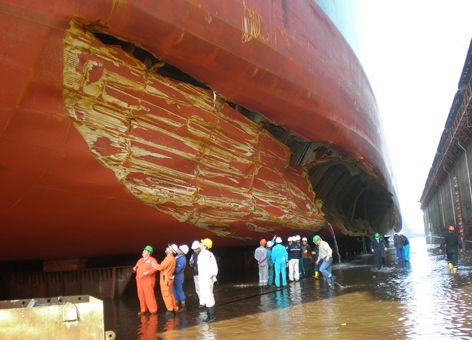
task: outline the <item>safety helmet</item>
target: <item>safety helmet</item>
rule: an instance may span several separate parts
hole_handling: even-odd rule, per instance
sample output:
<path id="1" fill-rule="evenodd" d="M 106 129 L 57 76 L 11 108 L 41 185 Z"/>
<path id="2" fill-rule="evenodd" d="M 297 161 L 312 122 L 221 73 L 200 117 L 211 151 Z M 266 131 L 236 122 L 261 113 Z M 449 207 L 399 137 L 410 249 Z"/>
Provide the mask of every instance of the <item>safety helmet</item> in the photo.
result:
<path id="1" fill-rule="evenodd" d="M 273 242 L 272 241 L 268 241 L 266 245 L 269 249 L 270 248 L 273 246 Z"/>
<path id="2" fill-rule="evenodd" d="M 180 245 L 179 248 L 185 255 L 189 252 L 189 248 L 188 246 L 184 244 L 185 245 Z"/>
<path id="3" fill-rule="evenodd" d="M 176 254 L 178 253 L 178 246 L 175 244 L 169 244 L 169 246 L 173 253 Z"/>
<path id="4" fill-rule="evenodd" d="M 261 239 L 260 242 L 260 246 L 265 246 L 267 242 L 266 239 Z"/>
<path id="5" fill-rule="evenodd" d="M 300 235 L 296 235 L 295 237 L 295 241 L 300 241 L 301 240 L 301 236 Z"/>
<path id="6" fill-rule="evenodd" d="M 209 238 L 204 238 L 206 239 L 202 239 L 201 242 L 203 245 L 209 249 L 213 248 L 212 247 L 212 240 Z"/>
<path id="7" fill-rule="evenodd" d="M 313 238 L 313 243 L 315 243 L 319 241 L 320 239 L 321 241 L 321 237 L 319 235 L 315 235 Z"/>
<path id="8" fill-rule="evenodd" d="M 148 252 L 152 254 L 153 252 L 153 247 L 149 245 L 146 245 L 143 249 L 143 250 L 147 250 Z"/>
<path id="9" fill-rule="evenodd" d="M 454 231 L 455 229 L 455 227 L 451 225 L 451 226 L 448 227 L 448 231 Z"/>
<path id="10" fill-rule="evenodd" d="M 196 249 L 200 248 L 200 244 L 202 244 L 198 241 L 196 240 L 192 242 L 191 248 L 192 250 L 196 250 Z"/>
<path id="11" fill-rule="evenodd" d="M 379 239 L 380 237 L 379 233 L 374 233 L 374 237 L 375 239 Z"/>
<path id="12" fill-rule="evenodd" d="M 307 241 L 307 239 L 308 238 L 304 237 L 303 236 L 302 241 Z"/>
<path id="13" fill-rule="evenodd" d="M 290 242 L 294 241 L 293 240 L 293 237 L 288 237 L 287 241 Z"/>
<path id="14" fill-rule="evenodd" d="M 279 244 L 283 242 L 282 241 L 281 237 L 277 237 L 275 241 L 278 245 Z"/>

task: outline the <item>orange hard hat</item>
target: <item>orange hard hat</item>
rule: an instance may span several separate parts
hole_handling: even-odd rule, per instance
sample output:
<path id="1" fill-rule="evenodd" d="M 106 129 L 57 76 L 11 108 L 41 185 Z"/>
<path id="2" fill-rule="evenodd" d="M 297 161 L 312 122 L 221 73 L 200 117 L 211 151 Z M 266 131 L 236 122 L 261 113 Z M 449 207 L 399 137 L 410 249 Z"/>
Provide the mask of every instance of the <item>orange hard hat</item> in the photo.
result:
<path id="1" fill-rule="evenodd" d="M 454 231 L 455 229 L 455 227 L 451 225 L 451 226 L 448 227 L 449 232 L 450 231 Z"/>
<path id="2" fill-rule="evenodd" d="M 261 239 L 260 242 L 260 246 L 265 246 L 266 244 L 266 239 Z"/>

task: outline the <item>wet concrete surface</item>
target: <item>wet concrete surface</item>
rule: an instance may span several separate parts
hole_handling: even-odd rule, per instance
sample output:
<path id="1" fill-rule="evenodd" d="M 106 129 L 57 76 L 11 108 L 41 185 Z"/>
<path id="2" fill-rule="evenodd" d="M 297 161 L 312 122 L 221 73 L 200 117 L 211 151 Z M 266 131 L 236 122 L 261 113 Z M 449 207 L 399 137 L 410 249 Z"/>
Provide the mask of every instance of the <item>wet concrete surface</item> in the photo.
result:
<path id="1" fill-rule="evenodd" d="M 460 257 L 459 273 L 450 274 L 444 255 L 437 253 L 437 246 L 426 245 L 424 238 L 411 239 L 411 269 L 398 269 L 391 258 L 386 266 L 378 271 L 373 265 L 373 258 L 369 255 L 361 256 L 350 262 L 333 266 L 336 283 L 334 289 L 330 289 L 323 279 L 317 280 L 310 278 L 291 283 L 286 288 L 278 290 L 271 288 L 261 290 L 256 282 L 220 285 L 215 287 L 217 321 L 210 324 L 203 322 L 206 312 L 198 309 L 193 291 L 188 291 L 188 301 L 189 311 L 181 313 L 174 319 L 166 319 L 163 307 L 157 315 L 137 317 L 137 299 L 105 302 L 105 321 L 107 330 L 112 329 L 117 333 L 117 339 L 245 339 L 254 338 L 265 339 L 276 338 L 293 339 L 304 338 L 333 339 L 472 339 L 472 250 Z"/>

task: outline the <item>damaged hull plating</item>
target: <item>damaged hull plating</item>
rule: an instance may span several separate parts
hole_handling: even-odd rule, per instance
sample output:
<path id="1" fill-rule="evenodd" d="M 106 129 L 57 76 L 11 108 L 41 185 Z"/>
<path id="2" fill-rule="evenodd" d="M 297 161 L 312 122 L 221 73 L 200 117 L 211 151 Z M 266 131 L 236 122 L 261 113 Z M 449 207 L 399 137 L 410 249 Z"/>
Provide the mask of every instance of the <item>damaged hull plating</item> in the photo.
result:
<path id="1" fill-rule="evenodd" d="M 17 254 L 15 242 L 2 242 L 0 258 L 4 260 L 93 256 L 134 252 L 147 242 L 160 247 L 172 240 L 190 241 L 203 235 L 214 235 L 222 246 L 246 244 L 262 236 L 319 230 L 329 220 L 344 234 L 358 234 L 387 230 L 400 222 L 385 155 L 375 101 L 368 82 L 350 48 L 317 6 L 311 2 L 222 1 L 161 1 L 157 2 L 75 1 L 30 2 L 1 0 L 0 11 L 3 49 L 0 53 L 0 70 L 5 79 L 0 96 L 0 182 L 2 187 L 0 214 L 3 234 L 21 242 L 25 251 Z M 180 76 L 165 74 L 158 69 L 167 64 L 179 69 Z"/>

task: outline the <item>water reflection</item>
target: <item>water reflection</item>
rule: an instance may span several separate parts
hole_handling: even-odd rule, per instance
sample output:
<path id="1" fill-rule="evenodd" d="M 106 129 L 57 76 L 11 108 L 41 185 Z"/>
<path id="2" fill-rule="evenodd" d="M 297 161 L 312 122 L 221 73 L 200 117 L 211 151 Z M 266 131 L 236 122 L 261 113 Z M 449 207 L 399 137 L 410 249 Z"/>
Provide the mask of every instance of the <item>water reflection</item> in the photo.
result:
<path id="1" fill-rule="evenodd" d="M 158 315 L 141 315 L 140 318 L 140 324 L 137 330 L 137 338 L 141 340 L 152 340 L 157 339 L 157 334 L 156 336 L 157 331 L 158 321 Z"/>
<path id="2" fill-rule="evenodd" d="M 290 338 L 304 337 L 353 339 L 358 338 L 441 339 L 472 338 L 472 289 L 469 281 L 472 276 L 471 252 L 461 258 L 458 275 L 450 274 L 444 256 L 436 253 L 435 247 L 427 246 L 423 239 L 411 239 L 411 270 L 397 269 L 394 263 L 379 270 L 375 270 L 372 257 L 364 256 L 348 264 L 335 265 L 333 269 L 337 284 L 335 289 L 329 289 L 323 280 L 307 279 L 292 283 L 286 288 L 278 290 L 267 289 L 263 291 L 253 284 L 220 286 L 217 290 L 217 322 L 210 324 L 202 322 L 205 313 L 195 309 L 179 314 L 177 318 L 168 320 L 163 316 L 135 320 L 135 309 L 118 302 L 118 307 L 109 306 L 106 329 L 114 329 L 120 339 L 136 338 L 143 339 L 165 338 L 170 339 L 192 338 L 207 339 L 244 338 L 256 336 L 261 339 L 272 338 L 277 334 L 283 334 Z"/>

